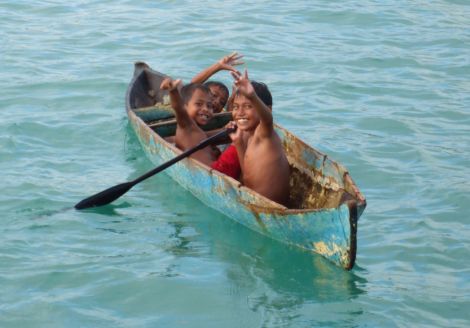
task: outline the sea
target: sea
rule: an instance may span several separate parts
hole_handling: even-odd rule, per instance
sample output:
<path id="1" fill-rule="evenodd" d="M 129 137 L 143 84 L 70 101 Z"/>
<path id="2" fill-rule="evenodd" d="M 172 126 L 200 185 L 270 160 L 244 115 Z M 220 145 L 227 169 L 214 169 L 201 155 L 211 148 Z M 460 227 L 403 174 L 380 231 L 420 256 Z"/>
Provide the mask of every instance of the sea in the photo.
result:
<path id="1" fill-rule="evenodd" d="M 77 0 L 72 2 L 53 0 L 2 0 L 0 4 L 0 327 L 470 327 L 470 4 L 468 0 L 301 1 L 181 1 Z M 252 79 L 267 83 L 273 95 L 274 121 L 347 168 L 367 200 L 367 207 L 358 224 L 357 259 L 353 271 L 345 271 L 317 255 L 279 243 L 252 231 L 201 203 L 163 172 L 143 182 L 110 205 L 83 211 L 73 209 L 75 203 L 104 189 L 137 177 L 154 168 L 130 128 L 125 111 L 125 95 L 136 61 L 143 61 L 156 70 L 189 82 L 194 75 L 234 51 L 244 55 L 244 68 Z M 233 78 L 224 70 L 212 77 L 230 86 Z"/>

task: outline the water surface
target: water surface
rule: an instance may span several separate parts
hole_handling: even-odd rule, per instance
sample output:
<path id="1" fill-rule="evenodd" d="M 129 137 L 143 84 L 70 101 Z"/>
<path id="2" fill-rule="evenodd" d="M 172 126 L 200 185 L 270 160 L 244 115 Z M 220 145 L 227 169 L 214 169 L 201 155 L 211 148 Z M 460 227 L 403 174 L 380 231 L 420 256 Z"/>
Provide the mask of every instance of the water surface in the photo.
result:
<path id="1" fill-rule="evenodd" d="M 247 2 L 160 1 L 154 2 L 80 0 L 68 4 L 58 1 L 5 1 L 0 4 L 0 169 L 3 192 L 0 196 L 2 219 L 0 245 L 0 326 L 5 327 L 309 327 L 377 327 L 432 326 L 467 327 L 470 323 L 470 235 L 469 214 L 470 92 L 470 5 L 465 1 L 347 1 L 335 4 L 329 1 Z M 345 165 L 369 202 L 359 224 L 357 263 L 353 271 L 347 273 L 320 258 L 266 239 L 208 208 L 162 174 L 142 183 L 110 206 L 81 212 L 71 209 L 74 203 L 100 190 L 138 176 L 153 168 L 129 127 L 124 110 L 124 94 L 133 73 L 133 62 L 141 60 L 158 70 L 187 81 L 200 70 L 234 50 L 243 53 L 252 78 L 266 82 L 273 93 L 275 120 L 310 144 Z M 230 76 L 221 72 L 216 78 L 230 84 Z"/>

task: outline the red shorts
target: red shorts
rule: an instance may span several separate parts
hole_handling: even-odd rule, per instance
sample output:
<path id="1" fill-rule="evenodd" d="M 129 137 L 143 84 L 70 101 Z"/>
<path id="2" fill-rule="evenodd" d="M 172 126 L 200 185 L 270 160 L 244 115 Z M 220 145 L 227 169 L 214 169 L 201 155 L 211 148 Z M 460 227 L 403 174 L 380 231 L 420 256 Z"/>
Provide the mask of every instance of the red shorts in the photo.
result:
<path id="1" fill-rule="evenodd" d="M 241 167 L 240 165 L 236 148 L 232 143 L 219 157 L 218 159 L 211 164 L 211 168 L 223 173 L 233 178 L 238 180 L 240 176 L 241 172 Z"/>

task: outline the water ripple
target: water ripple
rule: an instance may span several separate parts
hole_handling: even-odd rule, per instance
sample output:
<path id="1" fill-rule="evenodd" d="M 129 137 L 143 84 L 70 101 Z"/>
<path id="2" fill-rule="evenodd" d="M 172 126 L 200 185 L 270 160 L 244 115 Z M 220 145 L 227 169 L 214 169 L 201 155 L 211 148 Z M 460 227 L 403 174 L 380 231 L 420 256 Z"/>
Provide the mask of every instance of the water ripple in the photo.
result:
<path id="1" fill-rule="evenodd" d="M 3 190 L 0 201 L 3 216 L 0 245 L 0 312 L 3 326 L 33 327 L 71 324 L 78 326 L 304 327 L 313 326 L 440 326 L 467 327 L 470 319 L 466 310 L 470 303 L 468 220 L 470 162 L 469 29 L 470 5 L 462 0 L 376 2 L 289 2 L 258 1 L 250 4 L 234 0 L 222 2 L 167 1 L 151 2 L 80 0 L 69 4 L 57 1 L 5 2 L 0 9 L 2 50 L 0 89 L 0 168 Z M 234 49 L 243 53 L 252 78 L 266 82 L 274 95 L 274 119 L 318 149 L 345 165 L 368 199 L 368 207 L 359 223 L 357 267 L 347 273 L 318 258 L 258 236 L 202 205 L 163 174 L 142 183 L 110 207 L 80 212 L 72 209 L 73 204 L 91 194 L 144 173 L 152 167 L 127 124 L 124 109 L 124 95 L 136 60 L 146 61 L 155 69 L 186 80 Z M 223 71 L 215 77 L 228 85 L 232 78 Z"/>

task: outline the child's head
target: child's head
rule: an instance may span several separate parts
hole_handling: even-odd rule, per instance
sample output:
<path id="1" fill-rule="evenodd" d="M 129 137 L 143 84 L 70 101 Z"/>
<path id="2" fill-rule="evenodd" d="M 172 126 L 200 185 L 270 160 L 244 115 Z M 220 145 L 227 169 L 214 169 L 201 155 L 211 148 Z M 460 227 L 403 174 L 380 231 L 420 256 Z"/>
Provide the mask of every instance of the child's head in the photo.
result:
<path id="1" fill-rule="evenodd" d="M 206 86 L 198 83 L 191 83 L 184 86 L 181 90 L 181 96 L 186 110 L 191 119 L 192 119 L 199 125 L 204 125 L 209 122 L 213 115 L 210 89 Z"/>
<path id="2" fill-rule="evenodd" d="M 209 81 L 203 84 L 208 87 L 210 91 L 212 96 L 213 110 L 214 113 L 218 113 L 222 111 L 227 102 L 229 95 L 229 91 L 227 87 L 222 83 L 217 81 Z"/>
<path id="3" fill-rule="evenodd" d="M 232 116 L 236 123 L 238 128 L 242 130 L 254 130 L 258 125 L 260 121 L 259 116 L 256 110 L 253 105 L 251 100 L 246 97 L 238 91 L 236 91 L 233 98 L 231 102 Z M 271 109 L 272 109 L 272 96 L 266 84 L 260 82 L 252 81 L 251 82 L 256 94 L 265 105 Z"/>

